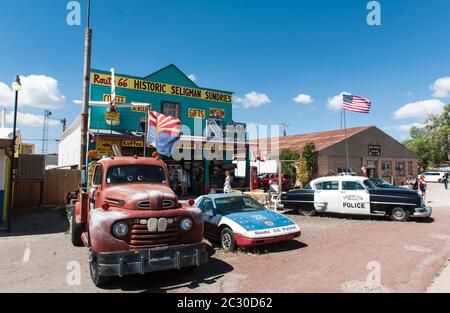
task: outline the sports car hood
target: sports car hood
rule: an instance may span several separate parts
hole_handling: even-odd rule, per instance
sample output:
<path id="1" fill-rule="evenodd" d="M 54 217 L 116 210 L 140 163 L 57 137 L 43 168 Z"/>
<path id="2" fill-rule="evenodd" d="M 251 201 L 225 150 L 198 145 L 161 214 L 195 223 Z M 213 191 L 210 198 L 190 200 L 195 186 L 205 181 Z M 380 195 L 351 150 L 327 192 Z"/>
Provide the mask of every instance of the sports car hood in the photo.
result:
<path id="1" fill-rule="evenodd" d="M 262 210 L 264 211 L 248 212 L 242 212 L 229 214 L 224 216 L 239 224 L 242 227 L 247 231 L 261 230 L 287 226 L 294 225 L 296 224 L 284 216 L 273 211 L 269 210 Z"/>

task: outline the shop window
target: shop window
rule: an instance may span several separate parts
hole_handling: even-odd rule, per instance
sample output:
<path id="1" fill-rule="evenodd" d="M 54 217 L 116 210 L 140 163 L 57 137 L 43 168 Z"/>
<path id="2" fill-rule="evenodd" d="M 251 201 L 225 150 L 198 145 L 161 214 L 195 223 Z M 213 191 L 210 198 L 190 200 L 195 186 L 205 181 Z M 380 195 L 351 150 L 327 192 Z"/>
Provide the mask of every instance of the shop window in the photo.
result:
<path id="1" fill-rule="evenodd" d="M 180 104 L 178 103 L 166 102 L 162 102 L 161 106 L 162 108 L 162 114 L 178 118 L 179 120 L 180 118 Z"/>
<path id="2" fill-rule="evenodd" d="M 382 166 L 383 177 L 391 177 L 392 175 L 392 163 L 390 162 L 384 162 L 383 161 Z"/>
<path id="3" fill-rule="evenodd" d="M 404 177 L 405 175 L 405 163 L 403 162 L 397 162 L 396 165 L 396 173 L 397 177 Z"/>

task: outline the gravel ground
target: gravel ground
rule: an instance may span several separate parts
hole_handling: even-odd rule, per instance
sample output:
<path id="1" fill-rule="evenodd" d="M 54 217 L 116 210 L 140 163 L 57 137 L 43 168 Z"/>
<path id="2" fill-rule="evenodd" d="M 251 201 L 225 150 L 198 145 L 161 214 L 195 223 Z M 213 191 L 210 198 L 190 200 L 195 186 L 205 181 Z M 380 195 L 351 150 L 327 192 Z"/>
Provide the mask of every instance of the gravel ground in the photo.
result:
<path id="1" fill-rule="evenodd" d="M 366 218 L 327 216 L 309 218 L 287 213 L 287 215 L 298 222 L 304 232 L 300 239 L 277 245 L 253 250 L 227 254 L 210 245 L 210 262 L 195 271 L 167 272 L 113 279 L 107 289 L 95 289 L 90 280 L 86 248 L 71 247 L 67 221 L 62 212 L 52 212 L 31 215 L 16 221 L 13 235 L 0 234 L 0 292 L 214 292 L 424 292 L 446 263 L 450 254 L 450 193 L 445 191 L 441 185 L 432 185 L 429 198 L 434 209 L 432 220 L 417 220 L 406 223 L 393 223 L 381 218 Z"/>

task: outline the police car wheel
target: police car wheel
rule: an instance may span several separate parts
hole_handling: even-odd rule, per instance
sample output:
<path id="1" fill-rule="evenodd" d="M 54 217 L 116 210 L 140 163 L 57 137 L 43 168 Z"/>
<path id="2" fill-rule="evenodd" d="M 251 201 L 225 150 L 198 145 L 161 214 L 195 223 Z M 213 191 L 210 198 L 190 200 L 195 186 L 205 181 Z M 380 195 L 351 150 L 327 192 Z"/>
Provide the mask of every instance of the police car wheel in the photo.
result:
<path id="1" fill-rule="evenodd" d="M 395 207 L 397 208 L 392 209 L 391 213 L 391 217 L 390 215 L 392 221 L 401 222 L 406 222 L 409 220 L 410 216 L 410 211 L 400 207 Z"/>
<path id="2" fill-rule="evenodd" d="M 316 213 L 317 213 L 315 209 L 311 208 L 308 209 L 304 208 L 299 208 L 298 211 L 299 215 L 303 216 L 307 216 L 311 217 L 316 215 Z"/>
<path id="3" fill-rule="evenodd" d="M 99 275 L 98 265 L 96 261 L 92 260 L 91 262 L 90 260 L 90 275 L 93 282 L 96 287 L 100 287 L 100 288 L 106 285 L 109 281 L 109 277 L 107 277 Z"/>
<path id="4" fill-rule="evenodd" d="M 233 232 L 232 230 L 228 228 L 224 228 L 221 233 L 221 243 L 222 249 L 226 252 L 230 252 L 234 251 L 236 247 L 236 243 Z"/>

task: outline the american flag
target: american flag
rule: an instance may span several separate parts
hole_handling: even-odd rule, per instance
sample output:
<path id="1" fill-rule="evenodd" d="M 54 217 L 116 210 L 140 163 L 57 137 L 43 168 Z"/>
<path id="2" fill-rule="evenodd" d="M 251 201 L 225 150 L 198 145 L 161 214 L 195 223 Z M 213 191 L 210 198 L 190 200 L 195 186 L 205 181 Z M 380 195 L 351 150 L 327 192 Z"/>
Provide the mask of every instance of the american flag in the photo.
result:
<path id="1" fill-rule="evenodd" d="M 350 95 L 343 95 L 343 109 L 348 111 L 360 113 L 369 113 L 371 108 L 371 102 L 367 99 L 361 97 Z"/>

